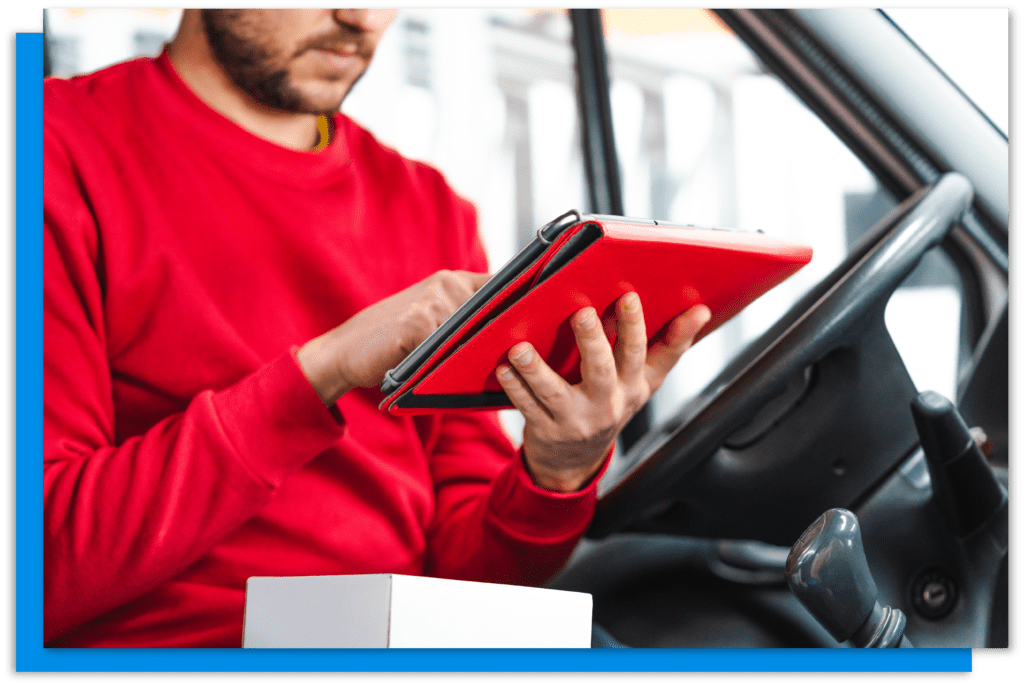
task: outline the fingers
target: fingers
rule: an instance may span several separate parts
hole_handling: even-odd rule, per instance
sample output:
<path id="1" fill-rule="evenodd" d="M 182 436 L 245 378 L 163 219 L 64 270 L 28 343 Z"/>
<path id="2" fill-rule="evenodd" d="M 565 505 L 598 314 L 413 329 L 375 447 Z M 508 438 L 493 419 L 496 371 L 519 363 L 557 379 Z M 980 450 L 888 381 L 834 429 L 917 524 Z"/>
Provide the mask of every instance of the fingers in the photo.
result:
<path id="1" fill-rule="evenodd" d="M 441 270 L 432 275 L 428 280 L 427 297 L 445 317 L 449 315 L 471 296 L 478 288 L 475 284 L 475 277 L 484 276 L 467 272 Z"/>
<path id="2" fill-rule="evenodd" d="M 645 375 L 649 392 L 657 390 L 668 373 L 711 317 L 710 309 L 703 305 L 697 305 L 670 322 L 662 339 L 648 349 L 645 324 L 640 299 L 634 292 L 621 297 L 616 306 L 616 343 L 613 351 L 595 309 L 590 307 L 577 311 L 570 320 L 581 356 L 582 390 L 593 399 L 614 396 L 620 382 L 629 387 L 636 387 L 636 382 Z M 546 364 L 528 342 L 515 344 L 509 352 L 510 365 L 502 365 L 495 375 L 513 403 L 529 421 L 533 417 L 557 420 L 572 413 L 572 387 Z"/>
<path id="3" fill-rule="evenodd" d="M 581 356 L 581 373 L 583 386 L 590 393 L 610 390 L 617 381 L 616 361 L 595 308 L 589 307 L 576 312 L 570 319 L 571 324 Z"/>
<path id="4" fill-rule="evenodd" d="M 390 316 L 395 325 L 395 342 L 398 350 L 402 356 L 407 355 L 455 311 L 455 310 L 477 290 L 472 286 L 471 273 L 442 270 L 431 275 L 422 281 L 393 296 L 400 307 Z"/>
<path id="5" fill-rule="evenodd" d="M 473 295 L 489 278 L 490 274 L 467 271 L 454 271 L 443 269 L 428 276 L 423 283 L 424 287 L 419 299 L 413 303 L 413 308 L 420 310 L 419 314 L 429 332 L 434 330 L 448 317 Z"/>
<path id="6" fill-rule="evenodd" d="M 498 375 L 499 382 L 518 409 L 522 411 L 527 420 L 559 417 L 563 415 L 569 402 L 571 386 L 546 364 L 531 344 L 523 342 L 515 345 L 509 350 L 509 359 L 519 376 L 511 379 Z M 518 387 L 517 382 L 526 386 L 526 392 L 531 394 L 533 403 L 539 403 L 541 409 L 536 408 Z"/>
<path id="7" fill-rule="evenodd" d="M 465 272 L 461 272 L 467 280 L 473 292 L 477 291 L 481 287 L 490 279 L 492 275 L 487 273 Z"/>
<path id="8" fill-rule="evenodd" d="M 619 377 L 628 383 L 640 378 L 645 366 L 647 353 L 647 335 L 640 297 L 635 293 L 628 293 L 620 297 L 616 305 L 617 318 L 616 337 L 614 356 Z"/>
<path id="9" fill-rule="evenodd" d="M 551 419 L 552 415 L 537 399 L 523 380 L 518 376 L 509 364 L 501 364 L 496 371 L 496 377 L 512 403 L 524 416 L 528 421 L 535 422 L 544 418 Z"/>
<path id="10" fill-rule="evenodd" d="M 695 337 L 711 318 L 711 313 L 707 306 L 700 304 L 691 308 L 671 321 L 666 329 L 664 337 L 650 348 L 646 358 L 646 371 L 652 392 L 658 388 L 680 357 L 692 344 Z"/>

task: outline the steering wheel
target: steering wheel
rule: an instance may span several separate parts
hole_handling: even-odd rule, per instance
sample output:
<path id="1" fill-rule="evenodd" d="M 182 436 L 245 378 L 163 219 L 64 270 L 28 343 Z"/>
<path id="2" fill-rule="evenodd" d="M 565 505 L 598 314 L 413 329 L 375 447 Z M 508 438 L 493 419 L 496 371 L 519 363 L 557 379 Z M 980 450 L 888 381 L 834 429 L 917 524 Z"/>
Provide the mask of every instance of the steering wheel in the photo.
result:
<path id="1" fill-rule="evenodd" d="M 676 418 L 651 433 L 611 465 L 600 483 L 597 512 L 588 535 L 597 538 L 621 531 L 659 531 L 710 537 L 755 539 L 789 546 L 809 523 L 829 507 L 851 506 L 905 458 L 917 441 L 909 409 L 916 391 L 884 326 L 884 310 L 890 296 L 928 249 L 936 246 L 971 203 L 973 191 L 966 177 L 950 172 L 932 186 L 916 192 L 873 228 L 847 259 L 721 373 L 699 396 L 689 403 Z"/>

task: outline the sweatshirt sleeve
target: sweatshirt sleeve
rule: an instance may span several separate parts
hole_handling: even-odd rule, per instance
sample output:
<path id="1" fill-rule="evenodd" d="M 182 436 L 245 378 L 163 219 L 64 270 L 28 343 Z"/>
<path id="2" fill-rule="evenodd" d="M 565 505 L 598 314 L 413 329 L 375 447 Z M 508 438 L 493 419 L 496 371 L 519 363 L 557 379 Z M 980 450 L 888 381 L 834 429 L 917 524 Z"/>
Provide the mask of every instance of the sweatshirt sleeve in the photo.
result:
<path id="1" fill-rule="evenodd" d="M 202 391 L 183 410 L 164 419 L 144 433 L 115 444 L 115 416 L 104 326 L 102 264 L 92 212 L 80 193 L 74 171 L 57 143 L 45 141 L 44 260 L 44 641 L 48 641 L 85 622 L 144 593 L 180 572 L 266 504 L 281 481 L 342 437 L 344 426 L 324 407 L 301 372 L 293 352 L 287 352 L 226 388 Z"/>
<path id="2" fill-rule="evenodd" d="M 434 418 L 433 434 L 428 440 L 431 473 L 435 484 L 436 508 L 434 522 L 428 533 L 428 575 L 448 578 L 526 585 L 542 585 L 559 571 L 586 530 L 593 516 L 596 503 L 596 479 L 579 492 L 564 494 L 537 488 L 526 470 L 521 452 L 514 450 L 499 424 L 496 413 L 464 413 Z"/>

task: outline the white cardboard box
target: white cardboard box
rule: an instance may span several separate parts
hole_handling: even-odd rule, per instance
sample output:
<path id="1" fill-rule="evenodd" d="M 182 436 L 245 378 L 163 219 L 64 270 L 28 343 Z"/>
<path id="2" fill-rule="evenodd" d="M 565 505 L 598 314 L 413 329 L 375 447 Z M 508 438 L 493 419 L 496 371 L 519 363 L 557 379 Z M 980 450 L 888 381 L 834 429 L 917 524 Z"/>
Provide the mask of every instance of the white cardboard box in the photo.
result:
<path id="1" fill-rule="evenodd" d="M 593 599 L 590 594 L 516 586 L 389 574 L 291 577 L 251 577 L 247 583 L 243 638 L 243 648 L 590 648 Z"/>

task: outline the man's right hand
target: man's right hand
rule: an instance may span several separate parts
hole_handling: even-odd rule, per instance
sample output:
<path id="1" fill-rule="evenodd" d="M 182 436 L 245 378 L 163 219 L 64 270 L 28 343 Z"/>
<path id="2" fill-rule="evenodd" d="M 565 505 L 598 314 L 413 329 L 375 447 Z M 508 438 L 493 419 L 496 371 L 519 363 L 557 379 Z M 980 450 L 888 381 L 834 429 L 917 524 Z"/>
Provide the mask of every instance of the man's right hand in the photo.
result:
<path id="1" fill-rule="evenodd" d="M 299 349 L 297 356 L 300 367 L 323 402 L 330 407 L 344 394 L 355 387 L 375 387 L 380 385 L 386 372 L 393 368 L 489 279 L 490 275 L 463 271 L 440 271 L 402 291 L 362 310 L 339 326 L 308 342 Z"/>

